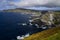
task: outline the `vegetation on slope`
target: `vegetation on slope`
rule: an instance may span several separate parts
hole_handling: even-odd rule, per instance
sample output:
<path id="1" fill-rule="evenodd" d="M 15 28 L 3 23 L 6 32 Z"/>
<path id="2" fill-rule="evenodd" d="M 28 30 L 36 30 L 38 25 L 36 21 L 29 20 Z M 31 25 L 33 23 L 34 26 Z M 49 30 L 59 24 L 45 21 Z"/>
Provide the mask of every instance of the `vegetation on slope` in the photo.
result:
<path id="1" fill-rule="evenodd" d="M 60 32 L 57 33 L 51 36 L 44 39 L 42 40 L 60 40 Z"/>
<path id="2" fill-rule="evenodd" d="M 54 37 L 54 39 L 59 38 L 60 38 L 60 35 L 58 32 L 60 31 L 60 27 L 54 27 L 56 28 L 49 29 L 38 33 L 34 34 L 29 37 L 24 39 L 25 40 L 51 40 L 49 39 L 53 40 Z M 57 36 L 58 34 L 59 36 Z M 57 35 L 56 34 L 57 32 Z M 55 37 L 55 35 L 56 35 L 56 36 Z M 57 39 L 57 40 L 58 40 L 59 39 Z"/>

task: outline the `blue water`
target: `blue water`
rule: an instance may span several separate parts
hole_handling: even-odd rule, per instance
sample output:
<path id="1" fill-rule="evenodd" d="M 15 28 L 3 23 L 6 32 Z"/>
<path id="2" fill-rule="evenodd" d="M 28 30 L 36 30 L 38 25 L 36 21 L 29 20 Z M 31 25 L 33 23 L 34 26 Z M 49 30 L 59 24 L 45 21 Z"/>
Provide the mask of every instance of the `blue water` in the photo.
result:
<path id="1" fill-rule="evenodd" d="M 43 29 L 38 29 L 34 26 L 27 25 L 27 26 L 18 25 L 18 23 L 27 23 L 28 25 L 29 21 L 30 14 L 25 14 L 19 13 L 7 12 L 0 12 L 0 40 L 8 40 L 17 39 L 15 38 L 19 35 L 21 35 L 19 36 L 24 35 L 28 33 L 33 34 L 33 33 L 41 31 Z"/>

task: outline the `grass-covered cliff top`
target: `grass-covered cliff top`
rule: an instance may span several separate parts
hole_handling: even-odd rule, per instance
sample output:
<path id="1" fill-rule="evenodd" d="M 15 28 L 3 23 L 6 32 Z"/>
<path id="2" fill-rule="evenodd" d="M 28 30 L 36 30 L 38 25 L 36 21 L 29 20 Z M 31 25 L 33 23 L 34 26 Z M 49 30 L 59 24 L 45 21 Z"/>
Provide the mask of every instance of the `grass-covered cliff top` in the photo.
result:
<path id="1" fill-rule="evenodd" d="M 51 29 L 50 29 L 37 33 L 30 36 L 29 37 L 24 39 L 25 40 L 60 40 L 60 27 L 56 27 Z"/>

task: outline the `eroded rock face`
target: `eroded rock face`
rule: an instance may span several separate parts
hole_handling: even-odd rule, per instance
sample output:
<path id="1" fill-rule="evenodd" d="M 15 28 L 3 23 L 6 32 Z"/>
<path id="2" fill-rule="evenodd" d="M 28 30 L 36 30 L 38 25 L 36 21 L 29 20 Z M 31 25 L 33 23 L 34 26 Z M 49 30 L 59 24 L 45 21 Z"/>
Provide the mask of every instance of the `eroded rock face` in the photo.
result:
<path id="1" fill-rule="evenodd" d="M 57 24 L 55 25 L 60 24 L 60 12 L 55 12 L 54 15 L 54 23 Z"/>
<path id="2" fill-rule="evenodd" d="M 55 25 L 60 24 L 60 12 L 56 12 L 50 11 L 51 12 L 47 12 L 40 17 L 40 18 L 33 21 L 32 23 L 34 24 L 38 24 L 39 26 L 44 25 Z"/>
<path id="3" fill-rule="evenodd" d="M 54 16 L 54 12 L 49 12 L 45 13 L 45 14 L 41 16 L 41 21 L 47 23 L 45 24 L 49 25 L 53 24 Z"/>
<path id="4" fill-rule="evenodd" d="M 40 26 L 45 24 L 39 19 L 36 20 L 35 20 L 31 23 L 34 24 L 38 24 Z"/>

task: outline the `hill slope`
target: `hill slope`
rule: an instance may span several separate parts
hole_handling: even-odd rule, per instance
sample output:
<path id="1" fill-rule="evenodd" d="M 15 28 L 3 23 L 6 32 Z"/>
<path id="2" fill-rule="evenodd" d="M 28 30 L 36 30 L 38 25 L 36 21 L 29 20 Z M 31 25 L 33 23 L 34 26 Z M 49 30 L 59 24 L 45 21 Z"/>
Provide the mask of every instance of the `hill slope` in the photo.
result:
<path id="1" fill-rule="evenodd" d="M 59 35 L 60 27 L 54 27 L 56 28 L 49 29 L 38 33 L 34 34 L 29 37 L 24 39 L 25 40 L 51 40 L 49 39 L 53 40 L 54 37 L 55 39 L 54 40 L 58 37 L 59 38 L 60 38 L 60 33 Z M 57 36 L 58 34 L 59 36 Z M 59 40 L 60 40 L 60 39 L 59 39 Z"/>

